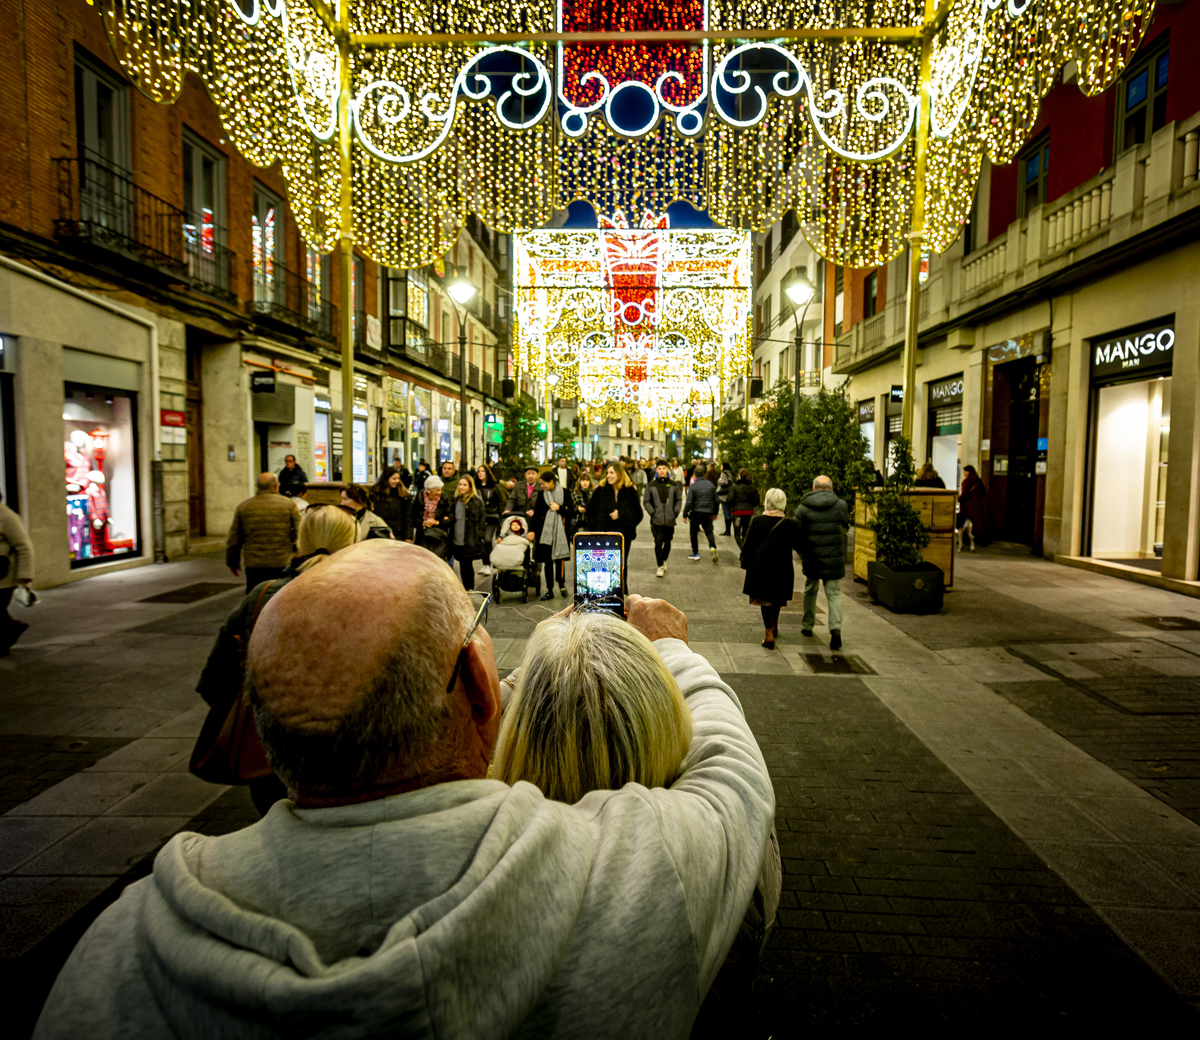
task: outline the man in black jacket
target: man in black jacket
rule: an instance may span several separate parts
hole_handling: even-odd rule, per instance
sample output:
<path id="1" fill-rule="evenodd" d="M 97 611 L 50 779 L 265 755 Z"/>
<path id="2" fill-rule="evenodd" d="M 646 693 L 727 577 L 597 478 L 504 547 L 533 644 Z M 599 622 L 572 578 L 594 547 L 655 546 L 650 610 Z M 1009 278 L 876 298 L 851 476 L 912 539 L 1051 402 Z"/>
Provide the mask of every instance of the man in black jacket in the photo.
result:
<path id="1" fill-rule="evenodd" d="M 298 495 L 304 491 L 308 479 L 303 469 L 298 466 L 294 455 L 289 454 L 285 458 L 285 464 L 277 476 L 279 490 L 279 494 L 290 498 Z"/>
<path id="2" fill-rule="evenodd" d="M 519 480 L 514 484 L 507 501 L 505 509 L 506 513 L 522 512 L 532 519 L 534 515 L 534 509 L 539 492 L 539 472 L 536 466 L 531 465 L 526 467 L 523 480 Z"/>
<path id="3" fill-rule="evenodd" d="M 802 635 L 812 637 L 818 588 L 824 582 L 831 650 L 841 649 L 842 603 L 840 580 L 845 574 L 845 562 L 849 521 L 849 509 L 847 503 L 836 496 L 829 476 L 818 476 L 813 483 L 813 490 L 803 496 L 793 516 L 800 528 L 800 550 L 805 581 L 803 600 Z"/>
<path id="4" fill-rule="evenodd" d="M 658 577 L 664 576 L 676 522 L 682 506 L 683 493 L 680 485 L 671 479 L 669 467 L 666 460 L 659 460 L 656 467 L 656 477 L 646 485 L 644 496 L 644 510 L 650 515 L 651 530 L 654 537 Z"/>
<path id="5" fill-rule="evenodd" d="M 688 558 L 693 561 L 699 560 L 698 536 L 699 530 L 703 527 L 709 545 L 713 563 L 717 564 L 719 560 L 713 528 L 713 522 L 719 512 L 715 485 L 707 479 L 707 469 L 702 463 L 698 463 L 695 472 L 695 478 L 688 490 L 682 517 L 690 520 L 689 526 L 692 553 Z"/>

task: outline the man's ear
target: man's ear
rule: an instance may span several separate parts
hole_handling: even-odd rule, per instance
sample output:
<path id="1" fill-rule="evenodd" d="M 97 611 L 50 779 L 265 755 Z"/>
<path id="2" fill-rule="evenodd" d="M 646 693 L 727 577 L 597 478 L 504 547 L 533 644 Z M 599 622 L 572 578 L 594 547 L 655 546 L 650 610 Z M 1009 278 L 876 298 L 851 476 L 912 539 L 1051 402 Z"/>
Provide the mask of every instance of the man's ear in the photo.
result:
<path id="1" fill-rule="evenodd" d="M 498 675 L 491 641 L 486 632 L 482 632 L 468 644 L 462 674 L 464 687 L 471 709 L 472 720 L 475 725 L 483 727 L 498 724 L 501 711 L 501 698 Z"/>

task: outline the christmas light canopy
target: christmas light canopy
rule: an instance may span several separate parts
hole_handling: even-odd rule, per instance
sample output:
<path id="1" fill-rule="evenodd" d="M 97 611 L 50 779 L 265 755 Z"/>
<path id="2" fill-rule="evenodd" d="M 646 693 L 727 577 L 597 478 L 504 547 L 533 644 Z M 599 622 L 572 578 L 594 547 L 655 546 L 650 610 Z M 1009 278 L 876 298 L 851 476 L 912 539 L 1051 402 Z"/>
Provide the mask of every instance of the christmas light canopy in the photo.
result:
<path id="1" fill-rule="evenodd" d="M 899 253 L 915 235 L 936 252 L 953 242 L 968 214 L 982 160 L 1011 162 L 1036 121 L 1039 103 L 1066 62 L 1075 61 L 1079 88 L 1094 95 L 1119 76 L 1153 14 L 1154 0 L 874 0 L 475 0 L 423 6 L 368 0 L 95 0 L 122 68 L 151 98 L 173 101 L 188 70 L 204 80 L 233 143 L 255 164 L 283 163 L 295 216 L 310 246 L 325 251 L 345 234 L 377 261 L 396 267 L 418 266 L 445 252 L 471 210 L 497 231 L 539 226 L 574 199 L 587 198 L 605 212 L 664 212 L 671 201 L 686 199 L 725 226 L 761 230 L 794 209 L 813 248 L 831 261 L 849 266 L 876 265 Z"/>

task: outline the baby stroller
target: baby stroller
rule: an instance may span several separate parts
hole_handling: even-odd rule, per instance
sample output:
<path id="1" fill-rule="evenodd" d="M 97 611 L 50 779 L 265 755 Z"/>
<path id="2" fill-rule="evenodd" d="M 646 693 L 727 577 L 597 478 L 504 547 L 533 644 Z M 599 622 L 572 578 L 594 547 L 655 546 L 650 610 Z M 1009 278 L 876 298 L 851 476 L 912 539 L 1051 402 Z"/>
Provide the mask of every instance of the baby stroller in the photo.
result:
<path id="1" fill-rule="evenodd" d="M 491 553 L 491 565 L 493 569 L 491 594 L 493 602 L 499 603 L 504 592 L 521 593 L 523 602 L 527 602 L 530 588 L 534 590 L 534 596 L 540 595 L 540 572 L 534 560 L 533 543 L 526 538 L 529 528 L 528 518 L 518 512 L 502 517 L 496 540 Z"/>

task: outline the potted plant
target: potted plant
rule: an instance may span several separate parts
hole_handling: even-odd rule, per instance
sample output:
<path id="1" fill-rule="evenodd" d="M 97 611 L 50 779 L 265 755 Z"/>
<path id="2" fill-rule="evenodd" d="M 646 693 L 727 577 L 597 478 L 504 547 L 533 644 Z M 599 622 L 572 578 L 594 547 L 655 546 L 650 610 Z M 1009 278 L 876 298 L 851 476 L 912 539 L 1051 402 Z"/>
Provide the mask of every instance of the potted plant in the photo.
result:
<path id="1" fill-rule="evenodd" d="M 942 609 L 944 596 L 944 573 L 941 568 L 923 560 L 921 552 L 929 543 L 929 536 L 919 514 L 908 499 L 916 476 L 909 439 L 902 437 L 891 442 L 892 470 L 883 487 L 863 489 L 873 514 L 868 526 L 874 535 L 876 559 L 868 563 L 868 590 L 871 596 L 897 613 L 936 613 Z"/>

